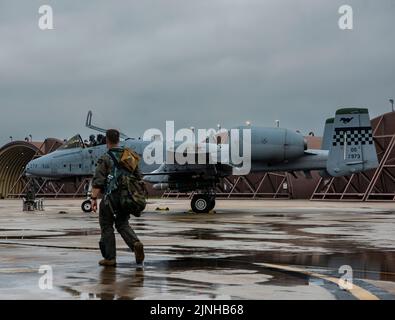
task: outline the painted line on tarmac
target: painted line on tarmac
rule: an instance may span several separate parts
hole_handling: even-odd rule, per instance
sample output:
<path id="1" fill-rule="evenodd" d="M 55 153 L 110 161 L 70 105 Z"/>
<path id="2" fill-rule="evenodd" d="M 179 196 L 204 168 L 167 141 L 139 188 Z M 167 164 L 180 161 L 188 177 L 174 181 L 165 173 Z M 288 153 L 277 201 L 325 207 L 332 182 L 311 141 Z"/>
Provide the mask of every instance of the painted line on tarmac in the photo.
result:
<path id="1" fill-rule="evenodd" d="M 2 268 L 4 269 L 0 269 L 0 274 L 2 273 L 6 274 L 13 273 L 37 273 L 37 270 L 28 268 Z"/>
<path id="2" fill-rule="evenodd" d="M 89 247 L 67 246 L 49 245 L 39 244 L 25 243 L 21 243 L 9 241 L 0 241 L 0 245 L 14 245 L 21 246 L 36 247 L 47 248 L 62 249 L 81 250 L 99 251 L 101 249 L 97 248 Z"/>
<path id="3" fill-rule="evenodd" d="M 266 263 L 255 263 L 258 265 L 273 269 L 291 272 L 300 273 L 313 277 L 322 279 L 336 284 L 337 286 L 339 283 L 339 278 L 329 276 L 321 274 L 315 272 L 311 272 L 304 269 L 299 268 L 285 265 L 281 265 Z M 381 300 L 377 296 L 359 286 L 353 284 L 352 288 L 345 288 L 344 290 L 348 291 L 353 296 L 360 300 Z"/>

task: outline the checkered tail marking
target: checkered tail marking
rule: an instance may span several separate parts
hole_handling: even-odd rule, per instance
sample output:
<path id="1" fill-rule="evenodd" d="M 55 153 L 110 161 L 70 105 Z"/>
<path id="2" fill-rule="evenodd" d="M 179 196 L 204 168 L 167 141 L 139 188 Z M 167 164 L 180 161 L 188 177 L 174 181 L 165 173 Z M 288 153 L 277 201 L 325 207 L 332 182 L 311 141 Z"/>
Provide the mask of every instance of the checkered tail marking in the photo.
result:
<path id="1" fill-rule="evenodd" d="M 345 128 L 335 128 L 333 137 L 333 141 L 332 146 L 344 146 L 346 141 L 348 146 L 353 145 L 360 145 L 373 144 L 373 136 L 371 127 L 349 127 Z"/>

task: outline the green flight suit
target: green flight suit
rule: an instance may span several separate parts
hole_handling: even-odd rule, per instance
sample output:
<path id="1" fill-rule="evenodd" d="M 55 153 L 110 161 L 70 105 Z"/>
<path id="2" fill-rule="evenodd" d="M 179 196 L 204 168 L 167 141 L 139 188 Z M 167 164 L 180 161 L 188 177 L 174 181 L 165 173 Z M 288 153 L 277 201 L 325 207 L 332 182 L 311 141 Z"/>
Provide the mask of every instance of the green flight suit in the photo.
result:
<path id="1" fill-rule="evenodd" d="M 101 231 L 101 238 L 99 244 L 99 246 L 104 259 L 111 260 L 116 258 L 116 244 L 114 230 L 114 226 L 130 249 L 134 252 L 134 244 L 139 241 L 138 237 L 130 226 L 129 223 L 130 214 L 119 210 L 119 196 L 115 191 L 109 196 L 104 196 L 99 207 L 99 220 Z M 93 188 L 101 189 L 103 195 L 105 195 L 108 180 L 108 176 L 111 174 L 114 163 L 110 157 L 106 152 L 98 161 L 94 177 L 92 183 Z M 114 148 L 109 150 L 119 159 L 123 149 L 121 148 Z"/>

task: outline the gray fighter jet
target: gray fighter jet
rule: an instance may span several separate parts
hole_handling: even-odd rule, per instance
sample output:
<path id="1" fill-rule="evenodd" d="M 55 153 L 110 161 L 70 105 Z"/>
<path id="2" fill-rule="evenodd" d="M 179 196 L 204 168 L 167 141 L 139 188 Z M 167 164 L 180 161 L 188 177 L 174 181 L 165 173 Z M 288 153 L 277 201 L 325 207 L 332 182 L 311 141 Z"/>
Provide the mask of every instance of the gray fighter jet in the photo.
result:
<path id="1" fill-rule="evenodd" d="M 319 171 L 321 175 L 331 177 L 344 176 L 378 167 L 378 162 L 368 110 L 361 108 L 343 108 L 336 111 L 336 116 L 326 121 L 322 145 L 322 149 L 308 149 L 306 141 L 300 133 L 284 128 L 269 128 L 248 126 L 237 129 L 250 129 L 251 140 L 250 151 L 250 172 L 272 172 L 276 171 L 291 172 L 303 171 L 307 174 L 313 170 Z M 240 166 L 233 163 L 224 154 L 231 152 L 231 141 L 214 140 L 214 144 L 208 140 L 185 152 L 217 160 L 213 161 L 186 163 L 168 162 L 148 164 L 142 160 L 140 167 L 146 181 L 152 183 L 155 189 L 168 190 L 183 192 L 196 192 L 191 201 L 192 211 L 199 213 L 209 212 L 215 205 L 215 189 L 221 178 L 234 174 Z M 26 168 L 26 175 L 57 179 L 63 179 L 77 177 L 92 177 L 98 158 L 106 152 L 106 147 L 103 141 L 92 141 L 88 144 L 84 143 L 80 135 L 76 135 L 54 152 L 31 161 Z M 142 156 L 150 148 L 155 147 L 155 142 L 131 139 L 122 133 L 123 140 L 121 145 L 132 149 Z M 92 125 L 92 112 L 88 116 L 86 126 L 92 129 L 104 132 L 105 130 Z M 82 209 L 86 212 L 90 211 L 90 200 L 83 202 Z M 164 153 L 176 153 L 176 147 L 170 150 L 165 146 Z"/>

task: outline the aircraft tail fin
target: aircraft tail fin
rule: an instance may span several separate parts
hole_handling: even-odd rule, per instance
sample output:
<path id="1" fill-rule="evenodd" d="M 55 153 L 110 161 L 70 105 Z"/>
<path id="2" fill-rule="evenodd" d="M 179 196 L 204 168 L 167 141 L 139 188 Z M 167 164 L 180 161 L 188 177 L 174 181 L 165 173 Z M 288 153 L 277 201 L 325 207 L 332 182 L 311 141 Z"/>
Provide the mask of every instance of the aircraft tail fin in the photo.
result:
<path id="1" fill-rule="evenodd" d="M 329 140 L 329 155 L 327 163 L 327 172 L 332 176 L 346 176 L 351 174 L 376 168 L 378 165 L 378 161 L 368 110 L 363 108 L 344 108 L 336 111 L 332 126 L 332 134 L 325 132 L 327 136 L 324 135 L 323 146 L 327 146 Z M 330 130 L 330 121 L 326 126 L 325 131 Z"/>
<path id="2" fill-rule="evenodd" d="M 326 121 L 325 125 L 323 138 L 321 148 L 323 150 L 329 150 L 331 149 L 333 133 L 334 123 L 334 119 L 336 118 L 328 118 Z"/>

